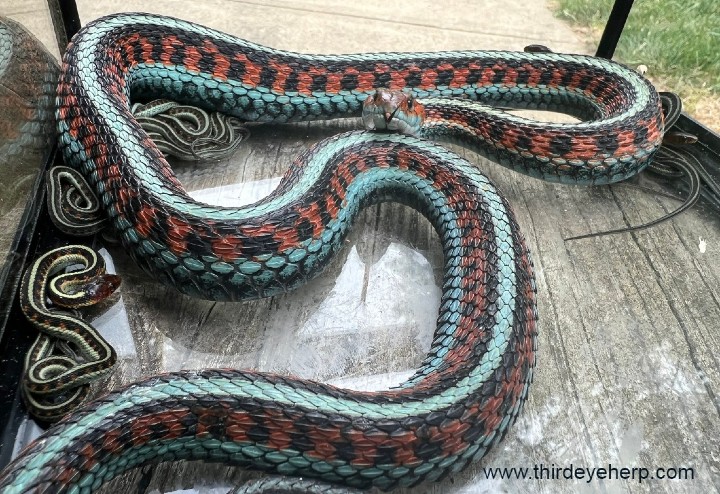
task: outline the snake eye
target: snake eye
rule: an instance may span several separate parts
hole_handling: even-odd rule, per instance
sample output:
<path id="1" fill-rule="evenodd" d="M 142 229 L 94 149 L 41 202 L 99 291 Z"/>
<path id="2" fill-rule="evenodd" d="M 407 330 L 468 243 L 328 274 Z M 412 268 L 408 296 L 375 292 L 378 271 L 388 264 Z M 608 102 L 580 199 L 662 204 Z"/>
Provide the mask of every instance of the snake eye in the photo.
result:
<path id="1" fill-rule="evenodd" d="M 414 97 L 411 95 L 410 94 L 407 98 L 407 106 L 408 110 L 412 111 L 414 104 Z"/>

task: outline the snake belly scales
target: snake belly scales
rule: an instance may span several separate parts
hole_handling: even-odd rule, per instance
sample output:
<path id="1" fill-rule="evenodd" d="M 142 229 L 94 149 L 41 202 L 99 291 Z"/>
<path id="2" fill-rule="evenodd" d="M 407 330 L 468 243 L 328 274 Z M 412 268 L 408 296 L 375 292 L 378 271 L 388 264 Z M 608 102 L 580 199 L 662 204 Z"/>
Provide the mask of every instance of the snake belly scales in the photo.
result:
<path id="1" fill-rule="evenodd" d="M 621 180 L 644 169 L 661 143 L 663 128 L 659 99 L 651 85 L 635 72 L 608 60 L 550 53 L 468 52 L 307 55 L 269 49 L 192 23 L 146 14 L 119 14 L 89 23 L 73 40 L 65 54 L 57 98 L 60 144 L 67 163 L 81 170 L 100 197 L 102 206 L 130 255 L 147 273 L 187 294 L 215 300 L 237 300 L 283 293 L 317 274 L 340 247 L 355 216 L 364 206 L 392 199 L 421 211 L 438 232 L 445 256 L 444 283 L 437 326 L 431 348 L 415 374 L 398 388 L 377 392 L 359 392 L 289 377 L 239 370 L 194 370 L 155 376 L 99 398 L 62 420 L 12 462 L 0 477 L 1 492 L 55 491 L 88 492 L 129 468 L 156 461 L 191 459 L 221 462 L 289 475 L 313 477 L 350 486 L 388 489 L 438 479 L 477 460 L 502 439 L 523 405 L 534 370 L 537 329 L 535 283 L 528 251 L 505 199 L 475 166 L 446 149 L 424 139 L 379 132 L 351 132 L 325 139 L 298 157 L 276 190 L 263 200 L 238 209 L 199 204 L 187 195 L 158 149 L 130 116 L 130 98 L 168 98 L 249 121 L 283 123 L 357 115 L 364 99 L 380 87 L 409 90 L 426 103 L 427 120 L 420 137 L 444 137 L 460 142 L 511 168 L 543 179 L 580 184 L 603 184 Z M 492 108 L 490 104 L 565 111 L 586 119 L 573 125 L 536 122 Z"/>

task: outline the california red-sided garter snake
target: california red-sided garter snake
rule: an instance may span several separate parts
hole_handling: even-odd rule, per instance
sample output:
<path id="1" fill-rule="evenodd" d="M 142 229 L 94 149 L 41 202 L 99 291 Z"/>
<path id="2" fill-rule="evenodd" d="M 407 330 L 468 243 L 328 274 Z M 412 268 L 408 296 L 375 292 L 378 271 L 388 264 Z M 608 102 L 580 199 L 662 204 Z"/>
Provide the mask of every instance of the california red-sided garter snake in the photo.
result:
<path id="1" fill-rule="evenodd" d="M 439 479 L 483 457 L 505 434 L 525 402 L 535 363 L 536 329 L 535 285 L 528 251 L 505 200 L 474 165 L 424 138 L 450 137 L 515 170 L 548 180 L 581 184 L 613 183 L 641 171 L 661 144 L 663 129 L 659 98 L 651 85 L 636 72 L 608 60 L 556 53 L 470 52 L 304 55 L 270 49 L 182 20 L 143 14 L 121 14 L 89 23 L 73 40 L 64 58 L 57 99 L 60 144 L 67 163 L 81 170 L 99 196 L 101 205 L 130 255 L 147 273 L 187 294 L 215 300 L 238 300 L 282 293 L 317 275 L 340 246 L 360 208 L 382 201 L 398 201 L 420 210 L 437 230 L 446 257 L 443 291 L 434 342 L 416 373 L 398 388 L 380 392 L 357 392 L 295 378 L 238 370 L 195 370 L 155 376 L 95 400 L 48 431 L 3 472 L 0 483 L 3 492 L 91 490 L 129 468 L 155 461 L 190 459 L 225 462 L 287 475 L 314 477 L 351 486 L 390 488 Z M 357 115 L 364 100 L 380 87 L 410 91 L 425 104 L 427 119 L 419 138 L 381 132 L 352 132 L 325 139 L 297 158 L 275 192 L 251 206 L 231 208 L 200 204 L 188 196 L 159 151 L 131 116 L 129 98 L 167 98 L 233 115 L 245 121 L 283 123 Z M 492 108 L 492 104 L 565 111 L 585 119 L 575 124 L 538 122 Z"/>

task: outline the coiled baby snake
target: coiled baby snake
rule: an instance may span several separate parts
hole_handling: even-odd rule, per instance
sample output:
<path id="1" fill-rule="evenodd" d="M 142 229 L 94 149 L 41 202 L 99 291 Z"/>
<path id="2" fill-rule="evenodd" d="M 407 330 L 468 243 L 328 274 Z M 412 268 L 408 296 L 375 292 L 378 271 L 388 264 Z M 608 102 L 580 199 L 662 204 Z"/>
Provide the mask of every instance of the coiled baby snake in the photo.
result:
<path id="1" fill-rule="evenodd" d="M 104 261 L 93 249 L 80 245 L 57 247 L 45 253 L 33 262 L 24 275 L 20 295 L 21 308 L 26 317 L 40 330 L 40 334 L 31 347 L 25 359 L 25 372 L 22 384 L 23 397 L 30 414 L 42 421 L 55 421 L 80 405 L 89 393 L 88 383 L 108 374 L 116 360 L 115 351 L 92 326 L 73 314 L 62 309 L 73 309 L 92 305 L 109 296 L 120 285 L 120 277 L 106 273 Z M 65 268 L 80 264 L 81 268 L 64 274 Z M 53 305 L 48 307 L 48 299 Z"/>

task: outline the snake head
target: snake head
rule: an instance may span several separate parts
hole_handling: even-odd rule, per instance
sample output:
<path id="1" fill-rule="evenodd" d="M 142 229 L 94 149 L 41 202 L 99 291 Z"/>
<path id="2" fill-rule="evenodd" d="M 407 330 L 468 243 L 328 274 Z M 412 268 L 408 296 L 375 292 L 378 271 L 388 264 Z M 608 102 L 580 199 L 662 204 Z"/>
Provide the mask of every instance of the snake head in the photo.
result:
<path id="1" fill-rule="evenodd" d="M 74 307 L 85 307 L 96 304 L 107 298 L 115 292 L 121 283 L 121 278 L 114 274 L 103 273 L 84 279 L 81 283 L 77 283 L 72 289 L 82 296 L 74 300 Z M 64 302 L 56 303 L 57 305 L 66 306 Z"/>
<path id="2" fill-rule="evenodd" d="M 51 278 L 48 283 L 47 296 L 52 304 L 59 307 L 74 308 L 86 307 L 96 304 L 112 295 L 121 284 L 121 278 L 114 274 L 105 273 L 104 262 L 101 267 L 94 264 L 94 273 L 87 268 L 62 274 Z"/>
<path id="3" fill-rule="evenodd" d="M 412 94 L 397 90 L 378 88 L 374 94 L 367 97 L 363 106 L 363 122 L 367 130 L 392 131 L 408 135 L 415 135 L 419 133 L 425 117 L 425 108 Z"/>
<path id="4" fill-rule="evenodd" d="M 121 279 L 118 275 L 104 273 L 104 275 L 98 276 L 96 282 L 95 282 L 87 287 L 89 296 L 98 301 L 105 299 L 114 293 L 121 283 Z"/>

